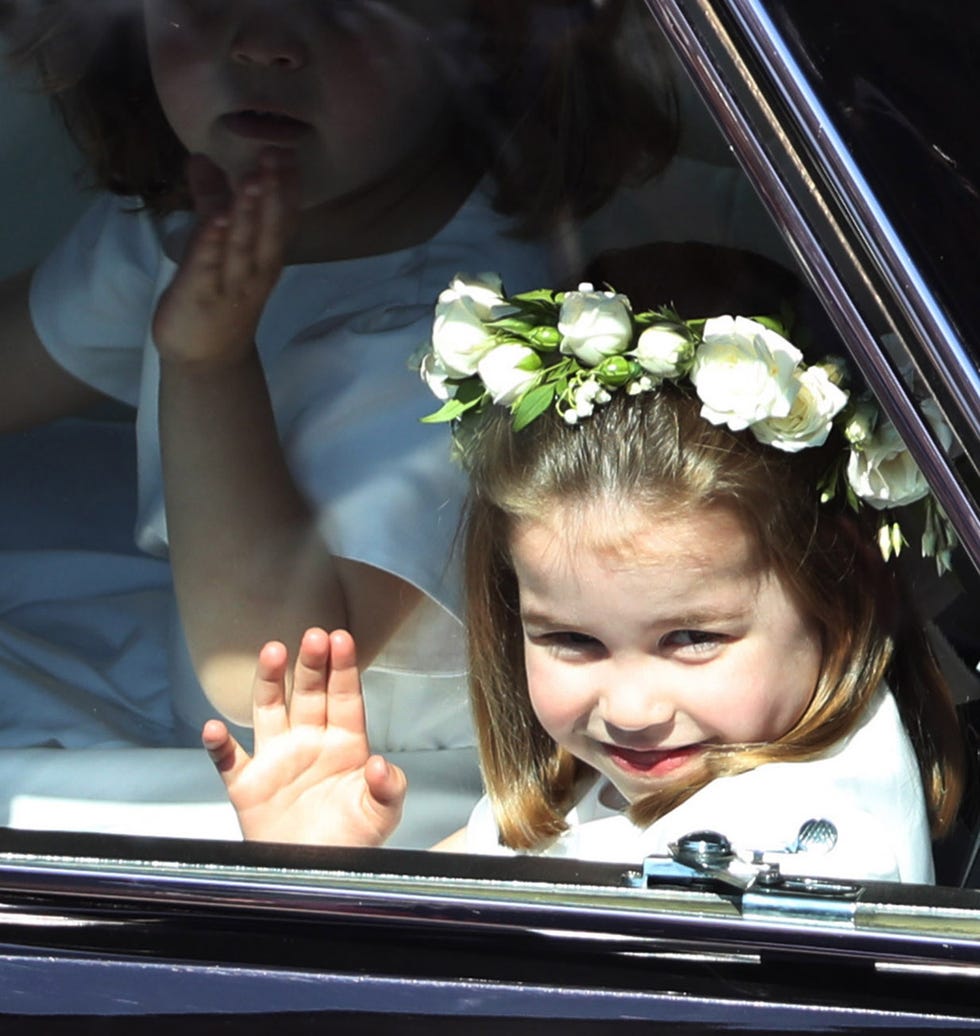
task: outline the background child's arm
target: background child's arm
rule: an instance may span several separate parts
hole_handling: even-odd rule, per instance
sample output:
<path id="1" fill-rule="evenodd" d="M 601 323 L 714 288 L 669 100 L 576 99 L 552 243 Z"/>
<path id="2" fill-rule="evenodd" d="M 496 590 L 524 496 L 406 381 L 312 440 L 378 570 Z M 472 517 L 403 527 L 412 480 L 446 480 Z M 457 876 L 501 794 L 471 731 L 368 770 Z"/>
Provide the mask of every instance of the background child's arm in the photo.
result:
<path id="1" fill-rule="evenodd" d="M 229 211 L 206 219 L 154 317 L 154 337 L 161 355 L 160 428 L 171 557 L 181 615 L 195 667 L 211 702 L 227 717 L 248 723 L 250 703 L 242 691 L 249 686 L 256 649 L 271 635 L 293 643 L 310 624 L 348 628 L 357 639 L 362 664 L 368 664 L 419 599 L 419 592 L 394 576 L 366 565 L 332 557 L 315 524 L 315 516 L 291 476 L 281 447 L 254 336 L 263 307 L 282 269 L 284 243 L 297 216 L 296 169 L 266 155 L 258 173 L 240 186 Z M 203 209 L 216 191 L 198 175 L 197 206 Z"/>
<path id="2" fill-rule="evenodd" d="M 25 427 L 58 417 L 81 412 L 103 397 L 67 372 L 51 358 L 35 332 L 28 305 L 31 270 L 3 280 L 0 284 L 0 325 L 3 329 L 0 352 L 0 432 Z"/>
<path id="3" fill-rule="evenodd" d="M 382 844 L 398 826 L 407 783 L 402 770 L 370 752 L 366 736 L 364 709 L 353 639 L 344 630 L 326 634 L 321 628 L 305 632 L 294 669 L 292 693 L 287 707 L 286 687 L 287 653 L 282 643 L 267 643 L 260 653 L 252 687 L 256 754 L 250 758 L 221 722 L 213 719 L 205 726 L 201 737 L 225 784 L 247 839 L 304 844 L 370 846 Z"/>

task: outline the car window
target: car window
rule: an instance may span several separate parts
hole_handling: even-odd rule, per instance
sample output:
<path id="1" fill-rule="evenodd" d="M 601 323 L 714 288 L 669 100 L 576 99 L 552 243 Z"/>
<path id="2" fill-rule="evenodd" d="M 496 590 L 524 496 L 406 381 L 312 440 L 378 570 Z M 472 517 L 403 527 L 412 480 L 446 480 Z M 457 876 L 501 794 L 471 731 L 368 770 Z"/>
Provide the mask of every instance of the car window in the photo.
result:
<path id="1" fill-rule="evenodd" d="M 791 321 L 817 359 L 852 348 L 799 252 L 757 193 L 689 71 L 644 3 L 366 3 L 277 5 L 148 0 L 123 9 L 50 4 L 37 25 L 35 5 L 2 5 L 9 60 L 1 85 L 7 130 L 0 154 L 2 313 L 13 375 L 2 397 L 13 417 L 0 440 L 0 708 L 0 824 L 15 828 L 237 840 L 241 834 L 220 777 L 200 745 L 201 726 L 221 708 L 247 751 L 250 673 L 263 638 L 296 641 L 301 627 L 337 614 L 368 632 L 367 721 L 371 746 L 405 769 L 412 789 L 394 847 L 423 849 L 465 824 L 483 789 L 467 701 L 456 529 L 465 482 L 449 461 L 449 430 L 418 421 L 439 402 L 427 396 L 415 369 L 429 336 L 435 298 L 459 274 L 499 273 L 510 292 L 593 283 L 628 295 L 637 311 L 667 305 L 690 318 L 732 313 Z M 931 205 L 912 204 L 924 189 L 898 156 L 915 130 L 908 107 L 929 102 L 905 82 L 863 74 L 843 79 L 839 24 L 865 60 L 867 29 L 849 8 L 836 19 L 785 3 L 784 32 L 802 33 L 849 149 L 964 343 L 975 342 L 976 303 L 968 287 L 976 238 L 958 203 L 973 190 L 966 137 L 944 120 L 928 144 Z M 942 577 L 909 546 L 902 562 L 965 724 L 980 693 L 976 569 L 961 548 Z M 199 287 L 218 294 L 190 209 L 212 220 L 253 184 L 268 234 L 241 222 L 221 261 L 236 274 L 234 303 L 205 319 L 192 291 L 188 324 L 168 289 L 189 255 L 200 254 Z M 946 402 L 902 323 L 855 271 L 845 285 L 870 320 L 885 364 L 918 363 L 921 384 Z M 218 365 L 208 391 L 180 395 L 168 373 L 176 361 Z M 964 425 L 952 458 L 975 505 L 977 480 Z M 942 875 L 958 882 L 970 852 L 970 811 Z M 228 329 L 254 309 L 254 326 L 237 337 Z M 238 245 L 249 252 L 249 270 L 227 258 Z M 948 25 L 917 12 L 944 39 Z"/>

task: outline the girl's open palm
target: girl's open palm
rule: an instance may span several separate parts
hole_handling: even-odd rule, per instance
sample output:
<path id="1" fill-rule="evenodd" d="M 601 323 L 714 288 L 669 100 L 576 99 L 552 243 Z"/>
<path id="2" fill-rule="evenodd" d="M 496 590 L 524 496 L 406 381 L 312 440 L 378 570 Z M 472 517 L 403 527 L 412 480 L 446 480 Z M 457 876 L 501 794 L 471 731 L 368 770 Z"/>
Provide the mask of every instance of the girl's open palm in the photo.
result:
<path id="1" fill-rule="evenodd" d="M 366 736 L 364 707 L 353 639 L 347 632 L 312 629 L 305 632 L 294 669 L 293 690 L 287 706 L 286 677 L 288 658 L 286 648 L 279 642 L 268 642 L 260 653 L 253 688 L 255 755 L 251 758 L 219 720 L 208 721 L 201 738 L 224 781 L 246 839 L 325 845 L 369 846 L 382 844 L 399 823 L 407 783 L 402 770 L 370 752 Z"/>

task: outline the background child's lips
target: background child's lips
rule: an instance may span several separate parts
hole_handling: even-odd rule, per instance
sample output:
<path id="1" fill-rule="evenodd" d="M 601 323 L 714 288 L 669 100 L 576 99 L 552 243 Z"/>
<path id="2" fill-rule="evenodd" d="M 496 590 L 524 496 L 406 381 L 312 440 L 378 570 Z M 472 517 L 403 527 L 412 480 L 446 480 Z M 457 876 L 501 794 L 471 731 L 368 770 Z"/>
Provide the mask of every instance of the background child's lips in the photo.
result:
<path id="1" fill-rule="evenodd" d="M 310 124 L 286 114 L 256 109 L 244 109 L 222 115 L 219 121 L 222 126 L 237 136 L 274 143 L 288 143 L 296 141 L 310 133 L 312 129 Z"/>

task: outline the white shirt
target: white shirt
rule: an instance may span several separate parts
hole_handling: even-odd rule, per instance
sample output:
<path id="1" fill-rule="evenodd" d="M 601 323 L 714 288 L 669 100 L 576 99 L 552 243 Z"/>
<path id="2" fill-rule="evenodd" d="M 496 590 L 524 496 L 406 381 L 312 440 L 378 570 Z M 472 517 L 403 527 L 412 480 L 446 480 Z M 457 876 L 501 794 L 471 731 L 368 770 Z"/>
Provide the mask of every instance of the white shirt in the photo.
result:
<path id="1" fill-rule="evenodd" d="M 600 798 L 607 782 L 597 780 L 567 816 L 570 829 L 539 854 L 638 865 L 646 855 L 667 855 L 669 844 L 696 830 L 714 830 L 724 834 L 738 852 L 779 851 L 793 843 L 804 820 L 828 818 L 837 828 L 837 844 L 827 854 L 800 853 L 779 858 L 783 872 L 842 878 L 930 883 L 934 880 L 929 826 L 916 756 L 891 693 L 883 688 L 875 695 L 859 727 L 822 757 L 811 761 L 770 763 L 739 775 L 716 779 L 645 830 L 634 826 L 624 814 L 604 806 Z M 474 852 L 511 855 L 513 851 L 499 845 L 488 798 L 476 805 L 467 827 L 467 850 Z"/>

